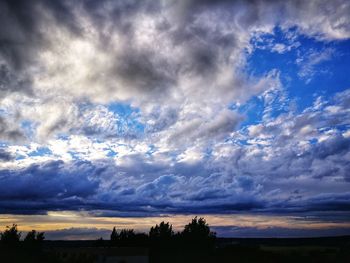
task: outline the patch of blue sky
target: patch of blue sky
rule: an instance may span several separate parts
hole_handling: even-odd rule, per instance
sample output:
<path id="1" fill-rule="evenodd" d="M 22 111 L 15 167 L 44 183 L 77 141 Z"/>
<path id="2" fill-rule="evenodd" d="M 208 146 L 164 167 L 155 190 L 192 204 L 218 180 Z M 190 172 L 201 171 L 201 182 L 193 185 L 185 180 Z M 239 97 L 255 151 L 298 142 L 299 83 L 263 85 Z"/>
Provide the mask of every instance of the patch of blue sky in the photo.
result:
<path id="1" fill-rule="evenodd" d="M 28 152 L 28 156 L 33 157 L 35 156 L 39 156 L 52 155 L 52 151 L 49 148 L 45 147 L 40 147 L 36 149 L 36 150 L 29 153 Z"/>
<path id="2" fill-rule="evenodd" d="M 118 154 L 118 153 L 110 149 L 109 149 L 108 153 L 106 155 L 107 157 L 111 157 L 112 158 L 117 156 Z"/>
<path id="3" fill-rule="evenodd" d="M 339 125 L 333 125 L 326 127 L 322 127 L 321 131 L 324 132 L 325 132 L 336 129 L 339 132 L 345 132 L 349 130 L 350 128 L 350 124 L 341 124 Z"/>
<path id="4" fill-rule="evenodd" d="M 35 131 L 37 124 L 36 124 L 29 120 L 23 120 L 20 124 L 22 130 L 26 135 L 29 138 L 31 138 L 35 136 Z"/>
<path id="5" fill-rule="evenodd" d="M 149 147 L 146 153 L 146 155 L 150 156 L 154 155 L 152 154 L 157 151 L 157 148 L 152 144 L 147 147 Z"/>
<path id="6" fill-rule="evenodd" d="M 318 143 L 318 139 L 314 138 L 313 138 L 309 140 L 309 143 L 313 145 L 316 145 Z"/>
<path id="7" fill-rule="evenodd" d="M 213 151 L 212 147 L 206 147 L 203 153 L 203 157 L 204 161 L 206 160 L 210 160 L 208 159 L 212 158 L 213 154 L 212 156 Z"/>
<path id="8" fill-rule="evenodd" d="M 59 140 L 68 141 L 70 139 L 70 135 L 62 133 L 60 133 L 57 135 L 57 139 Z"/>
<path id="9" fill-rule="evenodd" d="M 73 160 L 81 160 L 81 157 L 78 155 L 81 155 L 77 152 L 72 151 L 68 151 L 68 152 L 71 156 Z"/>
<path id="10" fill-rule="evenodd" d="M 241 127 L 245 127 L 245 126 L 257 124 L 261 122 L 263 116 L 264 104 L 263 100 L 262 99 L 257 97 L 253 97 L 246 103 L 239 107 L 238 108 L 238 112 L 244 115 L 246 117 L 245 118 L 241 124 Z"/>
<path id="11" fill-rule="evenodd" d="M 269 34 L 261 36 L 259 40 L 253 39 L 253 41 L 258 41 L 258 44 L 253 43 L 256 47 L 253 52 L 248 58 L 248 63 L 247 70 L 249 75 L 257 77 L 262 77 L 272 70 L 277 69 L 280 73 L 280 79 L 287 93 L 288 97 L 296 101 L 298 106 L 298 110 L 301 111 L 307 107 L 311 106 L 316 96 L 322 95 L 327 97 L 331 96 L 335 93 L 349 88 L 350 78 L 350 41 L 334 41 L 324 42 L 308 37 L 301 35 L 296 36 L 294 31 L 283 31 L 276 27 L 274 34 Z M 297 41 L 301 45 L 295 45 L 289 49 L 285 48 L 283 51 L 277 52 L 274 48 L 276 44 L 291 46 Z M 286 36 L 294 35 L 293 42 Z"/>
<path id="12" fill-rule="evenodd" d="M 140 116 L 140 110 L 137 108 L 131 107 L 131 105 L 126 103 L 113 102 L 113 103 L 108 104 L 108 110 L 109 110 L 115 114 L 120 118 L 120 120 L 118 124 L 119 127 L 123 127 L 123 124 L 126 124 L 128 128 L 129 128 L 133 131 L 140 134 L 144 133 L 145 127 L 145 125 L 139 121 L 138 117 Z"/>
<path id="13" fill-rule="evenodd" d="M 15 156 L 15 160 L 23 160 L 27 158 L 26 156 L 22 155 L 17 153 Z"/>
<path id="14" fill-rule="evenodd" d="M 132 107 L 131 106 L 130 104 L 117 102 L 113 102 L 113 103 L 108 104 L 108 110 L 109 110 L 119 115 L 119 116 L 128 117 L 133 114 L 136 113 L 138 113 L 140 110 L 136 108 Z"/>

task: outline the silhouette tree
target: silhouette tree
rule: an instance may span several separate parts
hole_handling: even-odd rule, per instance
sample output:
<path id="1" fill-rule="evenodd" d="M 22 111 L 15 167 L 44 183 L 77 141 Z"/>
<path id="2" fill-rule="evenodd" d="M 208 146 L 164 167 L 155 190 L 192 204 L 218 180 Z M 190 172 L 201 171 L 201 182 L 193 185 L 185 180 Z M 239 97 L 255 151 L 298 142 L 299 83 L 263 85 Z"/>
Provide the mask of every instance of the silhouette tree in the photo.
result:
<path id="1" fill-rule="evenodd" d="M 20 242 L 21 232 L 18 231 L 16 223 L 11 226 L 13 227 L 7 226 L 5 231 L 4 232 L 0 234 L 0 242 L 3 246 L 10 247 L 16 247 L 18 246 Z"/>
<path id="2" fill-rule="evenodd" d="M 172 229 L 172 225 L 168 223 L 170 222 L 165 223 L 163 220 L 160 224 L 155 226 L 156 227 L 151 227 L 149 234 L 150 239 L 158 239 L 163 240 L 170 239 L 174 234 L 173 230 Z"/>
<path id="3" fill-rule="evenodd" d="M 114 226 L 110 238 L 112 246 L 113 245 L 117 245 L 122 246 L 134 244 L 132 243 L 135 242 L 137 236 L 134 231 L 133 229 L 122 229 L 118 234 L 118 232 Z"/>
<path id="4" fill-rule="evenodd" d="M 119 234 L 119 243 L 121 246 L 132 245 L 134 243 L 136 235 L 133 229 L 122 229 Z"/>
<path id="5" fill-rule="evenodd" d="M 166 224 L 163 220 L 158 226 L 158 223 L 155 227 L 151 227 L 150 231 L 149 232 L 149 238 L 152 244 L 155 245 L 166 246 L 170 244 L 169 242 L 171 241 L 174 235 L 174 233 L 172 229 L 172 225 L 167 222 Z"/>
<path id="6" fill-rule="evenodd" d="M 201 247 L 206 246 L 210 246 L 214 245 L 214 242 L 216 237 L 216 233 L 210 231 L 210 227 L 209 226 L 204 218 L 200 218 L 194 217 L 191 222 L 185 226 L 183 231 L 181 235 L 185 242 L 195 246 L 199 246 Z"/>
<path id="7" fill-rule="evenodd" d="M 118 234 L 115 227 L 114 227 L 110 236 L 111 243 L 114 245 L 117 243 L 118 239 Z"/>
<path id="8" fill-rule="evenodd" d="M 36 232 L 35 230 L 31 230 L 33 231 L 28 232 L 25 238 L 24 239 L 24 244 L 26 247 L 33 248 L 37 248 L 41 246 L 45 238 L 44 236 L 44 232 Z"/>
<path id="9" fill-rule="evenodd" d="M 44 241 L 45 237 L 44 236 L 44 232 L 36 232 L 35 230 L 31 230 L 33 231 L 28 232 L 25 238 L 24 237 L 24 242 L 40 243 Z"/>

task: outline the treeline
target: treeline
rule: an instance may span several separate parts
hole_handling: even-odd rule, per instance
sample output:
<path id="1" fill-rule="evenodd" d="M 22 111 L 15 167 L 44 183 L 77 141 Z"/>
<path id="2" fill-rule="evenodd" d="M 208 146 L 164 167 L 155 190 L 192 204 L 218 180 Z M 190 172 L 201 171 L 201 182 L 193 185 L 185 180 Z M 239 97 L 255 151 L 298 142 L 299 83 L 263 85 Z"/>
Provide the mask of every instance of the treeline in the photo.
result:
<path id="1" fill-rule="evenodd" d="M 12 226 L 7 226 L 5 231 L 4 232 L 0 232 L 0 247 L 11 248 L 17 248 L 21 246 L 27 247 L 30 248 L 40 247 L 42 244 L 45 238 L 44 236 L 44 232 L 38 232 L 35 230 L 29 231 L 25 237 L 24 238 L 22 243 L 21 240 L 22 233 L 18 231 L 17 225 L 13 224 Z"/>
<path id="2" fill-rule="evenodd" d="M 115 228 L 113 228 L 110 238 L 110 244 L 113 246 L 148 246 L 146 245 L 155 246 L 182 246 L 201 247 L 201 248 L 214 246 L 216 237 L 216 233 L 211 231 L 209 226 L 204 218 L 199 218 L 195 217 L 184 227 L 183 231 L 175 233 L 172 226 L 169 222 L 162 222 L 150 228 L 149 234 L 141 233 L 137 233 L 132 229 L 123 229 L 119 231 Z M 104 242 L 100 239 L 101 246 Z"/>
<path id="3" fill-rule="evenodd" d="M 200 218 L 194 217 L 184 228 L 181 232 L 175 233 L 172 225 L 168 222 L 162 222 L 150 228 L 149 233 L 137 233 L 132 229 L 124 229 L 118 230 L 114 227 L 111 233 L 109 240 L 104 240 L 101 238 L 96 241 L 96 246 L 106 247 L 123 246 L 158 246 L 162 247 L 167 246 L 183 246 L 200 247 L 202 248 L 214 246 L 215 242 L 216 234 L 210 230 L 209 226 L 204 218 Z M 18 231 L 17 225 L 13 224 L 12 226 L 7 226 L 4 232 L 0 232 L 0 248 L 19 248 L 40 249 L 45 239 L 44 232 L 38 232 L 34 230 L 29 231 L 22 241 L 22 233 Z"/>
<path id="4" fill-rule="evenodd" d="M 89 247 L 99 247 L 103 249 L 117 247 L 145 247 L 149 248 L 149 256 L 150 262 L 184 262 L 184 259 L 175 260 L 175 256 L 170 256 L 176 261 L 169 261 L 169 254 L 181 255 L 186 258 L 194 253 L 202 257 L 201 262 L 205 262 L 204 260 L 214 249 L 216 234 L 210 230 L 209 226 L 204 218 L 199 218 L 195 217 L 186 225 L 182 231 L 175 233 L 172 225 L 168 222 L 162 222 L 150 228 L 149 233 L 138 233 L 131 229 L 119 229 L 113 228 L 109 239 L 103 240 L 101 237 L 94 242 L 89 241 Z M 51 242 L 44 242 L 45 238 L 44 232 L 38 232 L 34 230 L 28 233 L 23 237 L 16 224 L 13 224 L 0 233 L 0 262 L 7 262 L 18 263 L 16 262 L 37 263 L 89 263 L 96 262 L 96 257 L 93 252 L 95 250 L 81 252 L 78 247 L 67 241 L 68 247 L 73 249 L 71 253 L 66 253 L 58 247 L 54 247 Z"/>

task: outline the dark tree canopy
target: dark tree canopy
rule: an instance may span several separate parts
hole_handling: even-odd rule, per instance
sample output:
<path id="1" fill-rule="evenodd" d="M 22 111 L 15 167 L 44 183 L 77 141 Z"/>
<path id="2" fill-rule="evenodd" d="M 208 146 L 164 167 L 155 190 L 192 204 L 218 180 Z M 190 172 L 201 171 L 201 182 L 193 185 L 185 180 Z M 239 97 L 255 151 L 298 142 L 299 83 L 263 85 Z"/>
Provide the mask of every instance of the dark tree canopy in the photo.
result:
<path id="1" fill-rule="evenodd" d="M 196 217 L 192 219 L 192 220 L 189 224 L 185 225 L 183 232 L 184 235 L 200 237 L 209 237 L 210 235 L 210 230 L 209 226 L 204 218 L 199 218 L 199 219 Z"/>
<path id="2" fill-rule="evenodd" d="M 163 220 L 160 224 L 155 226 L 156 227 L 151 227 L 149 234 L 150 239 L 156 240 L 158 239 L 163 240 L 170 239 L 174 234 L 174 233 L 172 229 L 172 225 L 168 223 L 170 222 L 165 223 Z"/>
<path id="3" fill-rule="evenodd" d="M 5 231 L 4 232 L 0 234 L 0 240 L 2 245 L 10 247 L 15 247 L 19 245 L 21 234 L 22 233 L 18 231 L 17 226 L 18 225 L 14 224 L 10 227 L 11 226 L 7 226 Z"/>
<path id="4" fill-rule="evenodd" d="M 44 236 L 44 232 L 36 232 L 35 230 L 31 230 L 33 231 L 28 232 L 25 238 L 24 239 L 24 243 L 27 245 L 39 245 L 43 242 L 45 238 Z"/>
<path id="5" fill-rule="evenodd" d="M 113 242 L 116 242 L 118 239 L 118 234 L 115 227 L 114 227 L 110 236 L 110 240 Z"/>
<path id="6" fill-rule="evenodd" d="M 162 222 L 150 228 L 149 235 L 135 233 L 133 229 L 123 229 L 119 231 L 114 227 L 110 237 L 112 247 L 113 246 L 135 246 L 150 245 L 153 247 L 160 247 L 164 248 L 171 247 L 183 247 L 191 249 L 194 248 L 212 248 L 215 243 L 216 234 L 210 231 L 210 228 L 205 219 L 196 217 L 191 220 L 191 222 L 185 226 L 183 231 L 176 234 L 174 233 L 172 225 L 168 222 Z"/>
<path id="7" fill-rule="evenodd" d="M 192 243 L 194 244 L 192 245 L 210 245 L 214 241 L 216 237 L 216 233 L 210 231 L 210 227 L 209 226 L 204 218 L 200 218 L 194 217 L 191 222 L 185 226 L 183 231 L 181 234 L 185 241 Z"/>
<path id="8" fill-rule="evenodd" d="M 132 244 L 136 240 L 139 235 L 136 234 L 133 229 L 123 229 L 118 232 L 115 227 L 114 227 L 110 237 L 111 243 L 114 245 L 122 245 L 120 246 L 128 245 Z"/>

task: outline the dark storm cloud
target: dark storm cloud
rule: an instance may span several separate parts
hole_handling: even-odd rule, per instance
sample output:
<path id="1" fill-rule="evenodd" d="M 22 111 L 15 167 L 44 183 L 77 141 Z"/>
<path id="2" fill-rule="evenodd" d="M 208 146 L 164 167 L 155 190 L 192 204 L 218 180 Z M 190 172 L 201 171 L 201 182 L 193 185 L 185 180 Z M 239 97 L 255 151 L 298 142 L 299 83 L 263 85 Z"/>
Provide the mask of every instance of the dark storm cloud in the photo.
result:
<path id="1" fill-rule="evenodd" d="M 97 81 L 101 74 L 107 74 L 106 78 L 117 78 L 121 86 L 125 86 L 134 91 L 141 91 L 145 94 L 155 91 L 165 91 L 176 84 L 178 65 L 155 49 L 148 47 L 141 47 L 135 44 L 135 32 L 137 24 L 137 16 L 141 14 L 161 12 L 159 1 L 149 1 L 145 2 L 131 1 L 110 2 L 106 1 L 97 2 L 89 1 L 82 1 L 71 3 L 64 1 L 47 1 L 37 0 L 35 1 L 2 1 L 0 9 L 2 13 L 0 23 L 4 25 L 0 31 L 0 57 L 4 60 L 1 65 L 1 74 L 5 76 L 1 85 L 1 90 L 30 92 L 32 76 L 26 72 L 30 66 L 34 66 L 38 63 L 37 58 L 39 53 L 50 49 L 60 43 L 53 43 L 49 32 L 45 30 L 53 25 L 67 29 L 73 36 L 84 39 L 85 30 L 76 18 L 72 11 L 81 6 L 88 17 L 97 27 L 111 27 L 107 32 L 100 33 L 99 43 L 102 52 L 109 48 L 110 38 L 116 31 L 124 39 L 123 52 L 119 55 L 115 55 L 113 49 L 109 52 L 115 63 L 107 70 L 96 68 L 96 72 L 92 74 L 91 79 Z M 211 58 L 206 49 L 202 51 L 194 49 L 193 56 L 194 67 L 201 70 Z M 159 25 L 159 35 L 165 29 Z M 124 87 L 119 87 L 116 89 L 124 89 Z"/>
<path id="2" fill-rule="evenodd" d="M 338 135 L 318 144 L 313 148 L 313 153 L 312 151 L 313 156 L 314 156 L 320 159 L 324 159 L 332 155 L 346 153 L 349 151 L 350 147 L 350 138 L 345 138 L 341 135 Z"/>
<path id="3" fill-rule="evenodd" d="M 45 30 L 47 24 L 56 23 L 67 28 L 72 32 L 76 34 L 80 31 L 79 26 L 75 23 L 75 19 L 65 1 L 55 1 L 36 0 L 32 1 L 18 0 L 0 1 L 0 22 L 1 26 L 0 35 L 0 95 L 12 92 L 23 92 L 30 96 L 33 92 L 32 81 L 33 76 L 28 71 L 31 67 L 36 65 L 39 53 L 53 44 L 47 39 L 50 33 Z"/>
<path id="4" fill-rule="evenodd" d="M 167 61 L 157 58 L 157 54 L 150 51 L 144 50 L 139 50 L 130 48 L 126 53 L 115 59 L 122 61 L 112 70 L 112 74 L 116 74 L 120 77 L 124 84 L 131 88 L 136 88 L 141 90 L 150 92 L 155 91 L 161 91 L 175 84 L 176 80 L 173 70 Z"/>
<path id="5" fill-rule="evenodd" d="M 55 44 L 50 41 L 50 32 L 45 31 L 53 24 L 65 28 L 74 36 L 83 36 L 86 29 L 79 21 L 77 12 L 87 15 L 97 28 L 109 30 L 99 30 L 101 49 L 108 49 L 111 37 L 115 31 L 121 33 L 126 43 L 122 57 L 116 57 L 116 61 L 122 59 L 124 63 L 116 63 L 117 66 L 112 68 L 108 74 L 117 73 L 130 86 L 145 90 L 165 87 L 175 85 L 179 69 L 203 76 L 215 73 L 225 57 L 237 46 L 237 35 L 233 33 L 224 33 L 218 29 L 210 31 L 207 25 L 197 21 L 198 16 L 210 10 L 225 10 L 223 19 L 227 19 L 228 24 L 238 23 L 239 27 L 249 29 L 251 25 L 278 22 L 281 17 L 269 22 L 267 16 L 274 11 L 280 11 L 292 23 L 307 16 L 302 9 L 310 10 L 312 14 L 321 10 L 324 14 L 329 8 L 322 8 L 326 1 L 313 1 L 309 4 L 305 4 L 301 1 L 177 1 L 165 3 L 158 1 L 60 1 L 56 0 L 52 1 L 38 0 L 31 1 L 17 0 L 1 1 L 0 8 L 1 12 L 0 21 L 2 27 L 0 31 L 0 56 L 6 61 L 5 65 L 11 73 L 29 84 L 32 77 L 22 75 L 24 70 L 34 63 L 38 53 Z M 181 63 L 172 61 L 168 56 L 162 57 L 160 50 L 153 47 L 149 50 L 143 50 L 135 44 L 135 34 L 137 26 L 138 16 L 145 14 L 157 16 L 165 9 L 174 10 L 174 19 L 167 19 L 159 20 L 156 26 L 159 34 L 166 34 L 173 39 L 170 49 L 180 44 L 187 54 Z M 345 22 L 340 25 L 331 16 L 329 20 L 332 29 L 348 30 Z M 345 5 L 344 10 L 338 14 L 341 18 L 349 6 Z M 28 89 L 28 85 L 19 85 L 16 89 Z M 113 58 L 113 50 L 109 50 Z"/>
<path id="6" fill-rule="evenodd" d="M 170 46 L 165 47 L 161 45 L 157 48 L 136 44 L 138 16 L 146 14 L 158 15 L 164 6 L 158 1 L 120 1 L 116 2 L 102 1 L 80 1 L 72 3 L 65 1 L 49 1 L 37 0 L 35 1 L 2 1 L 1 6 L 2 14 L 0 22 L 4 26 L 0 32 L 0 56 L 4 59 L 3 66 L 9 76 L 17 76 L 1 88 L 9 91 L 30 90 L 31 76 L 25 72 L 29 66 L 35 65 L 38 54 L 60 43 L 52 43 L 50 32 L 45 31 L 53 25 L 67 29 L 74 36 L 83 39 L 88 33 L 79 22 L 73 10 L 82 7 L 81 11 L 92 21 L 97 28 L 108 28 L 108 30 L 99 30 L 99 44 L 102 52 L 108 51 L 114 63 L 108 70 L 96 68 L 96 72 L 92 72 L 91 79 L 98 81 L 102 74 L 107 74 L 106 78 L 118 79 L 121 86 L 126 86 L 133 91 L 140 91 L 145 95 L 151 92 L 153 97 L 161 95 L 160 91 L 166 91 L 177 83 L 180 74 L 191 74 L 202 77 L 215 76 L 225 55 L 229 55 L 236 45 L 235 34 L 224 34 L 218 30 L 210 33 L 207 26 L 194 23 L 193 17 L 184 28 L 181 22 L 181 15 L 171 22 L 165 19 L 156 22 L 156 27 L 159 35 L 165 34 L 171 39 Z M 117 33 L 124 40 L 119 44 L 123 50 L 118 56 L 111 45 L 111 37 Z M 164 54 L 165 50 L 177 48 L 178 44 L 183 51 L 182 60 L 174 59 L 170 53 Z M 200 13 L 204 11 L 194 7 L 193 11 Z M 115 87 L 105 87 L 107 93 L 109 88 L 115 91 Z M 177 2 L 169 7 L 181 5 Z M 117 87 L 117 89 L 124 89 L 124 87 Z M 188 4 L 189 8 L 194 4 Z"/>
<path id="7" fill-rule="evenodd" d="M 0 160 L 3 161 L 10 161 L 14 159 L 14 156 L 10 153 L 2 149 L 0 149 Z"/>
<path id="8" fill-rule="evenodd" d="M 166 166 L 147 164 L 147 161 L 138 157 L 136 162 L 129 162 L 129 166 L 117 166 L 107 161 L 101 161 L 94 163 L 77 161 L 70 163 L 65 163 L 61 161 L 50 162 L 38 165 L 32 165 L 26 168 L 15 170 L 0 170 L 0 212 L 18 214 L 42 214 L 48 211 L 62 210 L 75 211 L 85 210 L 90 211 L 101 211 L 95 214 L 102 216 L 135 216 L 140 215 L 155 216 L 162 213 L 177 214 L 225 214 L 241 212 L 258 212 L 270 214 L 288 215 L 298 213 L 318 216 L 314 213 L 319 211 L 340 212 L 350 212 L 350 195 L 346 193 L 334 193 L 315 195 L 303 197 L 299 192 L 300 198 L 282 197 L 277 200 L 267 198 L 261 190 L 256 177 L 250 176 L 230 176 L 224 173 L 214 173 L 210 170 L 211 164 L 207 167 L 202 165 L 194 166 L 189 171 L 180 164 L 170 168 Z"/>
<path id="9" fill-rule="evenodd" d="M 78 162 L 67 167 L 65 165 L 63 161 L 54 161 L 39 165 L 32 165 L 24 169 L 14 170 L 4 170 L 0 171 L 0 196 L 2 200 L 12 201 L 19 200 L 24 201 L 28 200 L 38 202 L 57 198 L 60 200 L 71 198 L 84 198 L 93 195 L 96 191 L 98 187 L 98 181 L 94 180 L 93 178 L 89 179 L 90 175 L 94 177 L 100 172 L 88 163 L 82 162 Z"/>
<path id="10" fill-rule="evenodd" d="M 55 1 L 36 0 L 32 1 L 18 0 L 5 0 L 0 3 L 1 16 L 0 17 L 0 23 L 3 27 L 0 31 L 0 54 L 9 64 L 13 70 L 22 70 L 33 62 L 38 51 L 44 46 L 49 45 L 46 36 L 49 32 L 46 32 L 44 26 L 46 21 L 45 18 L 46 13 L 53 16 L 54 22 L 65 26 L 75 32 L 79 32 L 79 29 L 76 24 L 70 8 L 66 5 L 65 1 Z"/>
<path id="11" fill-rule="evenodd" d="M 318 195 L 311 198 L 307 201 L 305 205 L 307 209 L 315 211 L 350 211 L 350 192 L 346 193 L 340 193 L 326 194 L 328 193 Z"/>
<path id="12" fill-rule="evenodd" d="M 25 76 L 19 79 L 17 75 L 8 68 L 8 65 L 0 62 L 0 95 L 5 97 L 8 93 L 13 92 L 28 92 L 30 91 L 31 83 L 30 79 L 29 79 Z"/>

